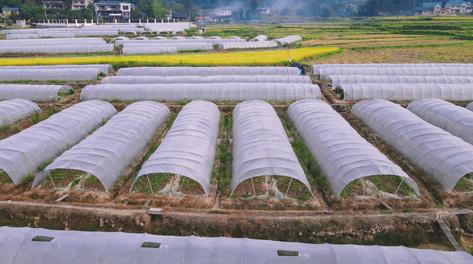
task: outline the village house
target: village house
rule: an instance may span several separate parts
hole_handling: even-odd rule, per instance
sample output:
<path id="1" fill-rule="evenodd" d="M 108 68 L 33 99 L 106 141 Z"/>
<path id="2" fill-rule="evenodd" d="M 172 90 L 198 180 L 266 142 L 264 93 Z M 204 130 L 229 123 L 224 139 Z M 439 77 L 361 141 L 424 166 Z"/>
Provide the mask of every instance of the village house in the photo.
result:
<path id="1" fill-rule="evenodd" d="M 88 6 L 93 4 L 93 0 L 72 0 L 71 6 L 71 10 L 79 10 L 86 9 Z"/>
<path id="2" fill-rule="evenodd" d="M 471 2 L 462 1 L 456 0 L 452 0 L 454 1 L 449 1 L 445 3 L 439 2 L 429 2 L 423 3 L 422 11 L 422 15 L 427 16 L 449 16 L 464 15 L 468 15 L 472 14 L 473 10 L 473 3 Z"/>
<path id="3" fill-rule="evenodd" d="M 125 21 L 131 18 L 131 12 L 134 7 L 134 5 L 130 3 L 115 1 L 102 1 L 94 4 L 97 19 L 99 19 L 110 22 L 119 21 Z"/>

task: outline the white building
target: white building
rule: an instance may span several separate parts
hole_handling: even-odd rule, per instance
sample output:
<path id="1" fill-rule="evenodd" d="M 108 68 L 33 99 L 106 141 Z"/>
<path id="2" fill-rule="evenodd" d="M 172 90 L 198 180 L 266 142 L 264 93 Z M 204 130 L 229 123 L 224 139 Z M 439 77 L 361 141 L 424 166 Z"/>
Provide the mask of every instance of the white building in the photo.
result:
<path id="1" fill-rule="evenodd" d="M 131 15 L 132 8 L 134 8 L 134 5 L 130 3 L 115 1 L 103 1 L 94 4 L 95 8 L 96 15 L 98 20 L 104 20 L 109 22 L 124 21 L 130 19 Z"/>

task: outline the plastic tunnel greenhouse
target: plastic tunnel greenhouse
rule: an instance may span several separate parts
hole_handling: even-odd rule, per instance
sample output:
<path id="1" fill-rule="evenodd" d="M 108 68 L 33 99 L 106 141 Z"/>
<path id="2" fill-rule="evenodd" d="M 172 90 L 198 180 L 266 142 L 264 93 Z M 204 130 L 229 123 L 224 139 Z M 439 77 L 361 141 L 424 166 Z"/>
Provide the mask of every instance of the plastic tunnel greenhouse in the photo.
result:
<path id="1" fill-rule="evenodd" d="M 352 112 L 358 117 L 382 139 L 393 147 L 399 152 L 430 175 L 441 184 L 446 191 L 451 192 L 461 178 L 473 172 L 473 146 L 459 138 L 447 132 L 442 129 L 428 123 L 408 110 L 397 104 L 381 99 L 363 101 L 358 103 L 352 108 Z"/>
<path id="2" fill-rule="evenodd" d="M 109 83 L 114 84 L 164 84 L 181 83 L 179 84 L 187 83 L 191 84 L 196 83 L 299 83 L 312 84 L 312 81 L 309 76 L 295 75 L 285 75 L 281 76 L 275 75 L 222 75 L 218 76 L 176 76 L 172 77 L 150 76 L 114 76 L 106 77 L 100 82 L 103 84 Z"/>
<path id="3" fill-rule="evenodd" d="M 303 40 L 301 36 L 296 35 L 293 35 L 289 36 L 276 39 L 273 40 L 283 45 L 286 45 L 291 44 L 302 41 Z"/>
<path id="4" fill-rule="evenodd" d="M 321 69 L 344 68 L 354 68 L 367 67 L 388 68 L 395 68 L 418 67 L 429 67 L 433 68 L 438 67 L 473 67 L 473 64 L 463 63 L 373 63 L 369 64 L 314 64 L 313 69 L 314 73 L 319 74 Z"/>
<path id="5" fill-rule="evenodd" d="M 232 42 L 222 43 L 221 45 L 222 49 L 226 50 L 233 49 L 252 49 L 267 48 L 271 48 L 278 47 L 278 43 L 274 41 L 251 41 L 249 42 Z"/>
<path id="6" fill-rule="evenodd" d="M 35 101 L 49 101 L 56 100 L 60 97 L 60 93 L 65 93 L 73 91 L 72 87 L 67 85 L 44 85 L 22 84 L 0 84 L 0 100 L 17 99 L 25 99 Z"/>
<path id="7" fill-rule="evenodd" d="M 219 128 L 220 113 L 218 108 L 215 104 L 205 101 L 193 101 L 185 106 L 178 115 L 169 131 L 160 144 L 158 148 L 144 164 L 138 173 L 134 183 L 141 177 L 147 175 L 161 173 L 169 173 L 187 177 L 200 184 L 206 194 L 210 195 L 210 180 L 213 168 Z"/>
<path id="8" fill-rule="evenodd" d="M 442 84 L 432 83 L 390 84 L 373 84 L 375 83 L 367 84 L 362 83 L 360 84 L 347 84 L 342 86 L 344 95 L 344 99 L 349 100 L 376 99 L 399 100 L 406 100 L 410 101 L 419 99 L 430 98 L 437 98 L 446 100 L 457 101 L 473 100 L 473 83 L 461 84 Z"/>
<path id="9" fill-rule="evenodd" d="M 99 74 L 108 74 L 111 69 L 111 66 L 107 64 L 99 64 L 95 65 L 65 65 L 43 66 L 10 66 L 0 67 L 0 81 L 72 81 L 84 81 L 97 80 Z"/>
<path id="10" fill-rule="evenodd" d="M 34 172 L 42 165 L 46 162 L 53 159 L 62 152 L 80 141 L 106 120 L 116 113 L 115 108 L 109 103 L 95 100 L 76 104 L 58 113 L 51 116 L 47 119 L 5 139 L 0 140 L 0 169 L 4 171 L 11 179 L 15 184 L 19 184 L 25 177 Z"/>
<path id="11" fill-rule="evenodd" d="M 430 98 L 416 101 L 409 104 L 408 109 L 415 114 L 424 120 L 434 125 L 447 131 L 456 136 L 461 138 L 473 145 L 473 112 L 467 109 L 439 99 Z"/>
<path id="12" fill-rule="evenodd" d="M 319 70 L 319 74 L 321 79 L 330 79 L 331 76 L 336 75 L 410 75 L 437 76 L 469 76 L 473 75 L 473 67 L 457 66 L 417 66 L 395 67 L 376 67 L 376 65 L 371 65 L 366 67 L 361 66 L 357 67 L 340 67 L 321 69 Z"/>
<path id="13" fill-rule="evenodd" d="M 320 89 L 317 85 L 308 84 L 274 83 L 205 83 L 203 84 L 112 84 L 90 85 L 82 89 L 81 96 L 81 100 L 99 99 L 102 100 L 163 100 L 168 101 L 191 100 L 210 100 L 214 101 L 241 100 L 255 100 L 253 99 L 283 101 L 305 99 L 317 99 L 322 97 Z"/>
<path id="14" fill-rule="evenodd" d="M 65 152 L 46 167 L 44 172 L 37 176 L 32 184 L 35 186 L 43 180 L 51 170 L 60 169 L 72 169 L 86 172 L 98 178 L 107 192 L 110 189 L 118 178 L 122 175 L 125 170 L 146 146 L 157 130 L 169 115 L 169 109 L 164 105 L 156 102 L 146 101 L 134 103 L 128 106 L 122 111 L 110 119 L 107 123 L 81 142 Z"/>
<path id="15" fill-rule="evenodd" d="M 414 190 L 417 195 L 420 195 L 417 184 L 397 165 L 392 162 L 383 154 L 358 134 L 345 119 L 341 116 L 326 103 L 320 100 L 304 100 L 291 104 L 288 110 L 289 116 L 312 154 L 316 159 L 322 170 L 327 177 L 334 193 L 339 196 L 347 185 L 358 179 L 370 176 L 400 177 Z"/>
<path id="16" fill-rule="evenodd" d="M 0 243 L 0 254 L 3 258 L 2 264 L 38 263 L 59 264 L 86 263 L 102 263 L 125 264 L 133 263 L 148 264 L 186 263 L 201 264 L 216 263 L 237 264 L 246 263 L 257 264 L 280 263 L 303 264 L 311 263 L 332 264 L 426 264 L 471 264 L 473 260 L 471 255 L 462 251 L 443 251 L 402 247 L 315 244 L 309 244 L 248 239 L 244 238 L 217 238 L 164 236 L 117 232 L 91 232 L 62 230 L 58 231 L 54 230 L 24 228 L 0 227 L 1 238 Z M 287 251 L 291 256 L 284 255 Z"/>
<path id="17" fill-rule="evenodd" d="M 373 75 L 337 75 L 331 76 L 332 84 L 332 88 L 334 88 L 348 84 L 374 83 L 387 84 L 394 84 L 425 83 L 450 84 L 456 84 L 473 83 L 473 77 L 463 76 L 403 76 L 405 75 L 397 76 Z"/>
<path id="18" fill-rule="evenodd" d="M 32 69 L 37 70 L 60 69 L 74 69 L 78 71 L 78 72 L 84 69 L 95 69 L 100 73 L 107 74 L 114 68 L 109 64 L 76 64 L 78 65 L 72 64 L 64 64 L 62 65 L 52 65 L 30 66 L 4 66 L 0 67 L 0 71 L 11 69 L 15 69 L 28 70 Z"/>
<path id="19" fill-rule="evenodd" d="M 119 69 L 117 75 L 119 76 L 136 75 L 141 76 L 141 75 L 164 76 L 192 76 L 227 75 L 300 75 L 300 69 L 293 67 L 136 67 L 132 68 L 123 68 Z"/>
<path id="20" fill-rule="evenodd" d="M 31 101 L 23 99 L 10 99 L 12 100 L 0 101 L 0 127 L 3 127 L 12 124 L 36 113 L 41 111 L 40 107 L 35 103 Z"/>
<path id="21" fill-rule="evenodd" d="M 246 180 L 261 176 L 283 176 L 292 178 L 304 184 L 312 194 L 311 187 L 304 172 L 290 143 L 284 128 L 276 112 L 269 103 L 262 101 L 248 101 L 238 104 L 233 111 L 233 165 L 231 187 L 233 193 L 240 183 Z"/>

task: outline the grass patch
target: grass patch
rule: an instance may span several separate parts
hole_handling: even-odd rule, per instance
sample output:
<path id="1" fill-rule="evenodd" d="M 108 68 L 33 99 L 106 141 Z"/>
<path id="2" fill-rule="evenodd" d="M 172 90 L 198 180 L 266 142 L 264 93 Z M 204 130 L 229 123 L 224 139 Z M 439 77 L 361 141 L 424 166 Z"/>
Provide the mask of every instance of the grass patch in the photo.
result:
<path id="1" fill-rule="evenodd" d="M 399 195 L 401 197 L 406 197 L 415 195 L 414 191 L 410 188 L 408 184 L 399 177 L 378 175 L 364 178 L 366 180 L 368 180 L 375 185 L 378 189 L 380 191 L 386 192 Z M 346 186 L 340 196 L 340 197 L 345 198 L 351 197 L 357 195 L 366 195 L 363 189 L 362 179 L 360 179 L 350 183 L 350 184 Z"/>
<path id="2" fill-rule="evenodd" d="M 463 42 L 454 42 L 456 43 L 452 43 L 428 44 L 416 44 L 396 45 L 387 45 L 385 46 L 381 45 L 377 46 L 373 46 L 355 47 L 351 48 L 351 50 L 356 51 L 372 50 L 385 49 L 393 49 L 414 48 L 420 48 L 439 47 L 460 46 L 466 44 Z"/>
<path id="3" fill-rule="evenodd" d="M 217 147 L 216 159 L 218 168 L 216 172 L 219 186 L 218 187 L 221 193 L 231 192 L 232 163 L 233 158 L 232 153 L 232 146 L 230 140 L 232 136 L 232 113 L 225 113 L 221 116 L 220 123 L 220 129 L 219 133 L 220 143 Z"/>
<path id="4" fill-rule="evenodd" d="M 0 184 L 13 183 L 13 182 L 6 172 L 4 170 L 0 170 Z"/>
<path id="5" fill-rule="evenodd" d="M 174 175 L 166 173 L 165 173 L 162 173 L 158 174 L 151 174 L 140 177 L 137 181 L 133 187 L 133 191 L 139 193 L 152 194 L 153 192 L 155 193 L 163 188 L 169 181 L 172 177 Z M 152 190 L 151 191 L 150 185 L 151 183 Z M 148 177 L 149 179 L 150 184 L 148 182 Z"/>
<path id="6" fill-rule="evenodd" d="M 454 189 L 454 191 L 459 192 L 473 192 L 473 173 L 471 173 L 461 178 L 458 182 Z"/>

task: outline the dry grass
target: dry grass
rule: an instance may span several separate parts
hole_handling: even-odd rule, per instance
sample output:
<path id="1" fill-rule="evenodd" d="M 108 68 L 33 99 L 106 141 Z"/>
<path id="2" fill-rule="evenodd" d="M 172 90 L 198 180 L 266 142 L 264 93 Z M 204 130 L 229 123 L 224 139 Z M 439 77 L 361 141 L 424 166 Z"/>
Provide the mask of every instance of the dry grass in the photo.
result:
<path id="1" fill-rule="evenodd" d="M 345 50 L 342 54 L 338 54 L 327 58 L 312 60 L 309 62 L 326 63 L 421 63 L 432 62 L 447 63 L 451 62 L 466 63 L 473 61 L 473 43 L 469 42 L 461 45 L 430 47 L 398 48 L 389 48 L 370 50 L 352 51 L 354 50 Z"/>

